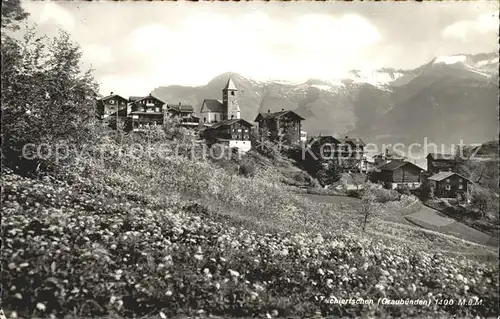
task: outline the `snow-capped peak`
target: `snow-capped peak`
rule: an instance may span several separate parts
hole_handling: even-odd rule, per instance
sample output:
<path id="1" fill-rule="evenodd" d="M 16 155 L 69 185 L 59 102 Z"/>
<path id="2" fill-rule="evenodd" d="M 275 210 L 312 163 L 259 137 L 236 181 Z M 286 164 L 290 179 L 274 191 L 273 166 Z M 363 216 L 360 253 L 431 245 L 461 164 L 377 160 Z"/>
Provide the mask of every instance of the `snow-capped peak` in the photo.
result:
<path id="1" fill-rule="evenodd" d="M 435 58 L 434 57 L 433 64 L 445 64 L 450 65 L 458 63 L 465 62 L 467 58 L 465 55 L 456 55 L 452 56 L 439 56 Z"/>

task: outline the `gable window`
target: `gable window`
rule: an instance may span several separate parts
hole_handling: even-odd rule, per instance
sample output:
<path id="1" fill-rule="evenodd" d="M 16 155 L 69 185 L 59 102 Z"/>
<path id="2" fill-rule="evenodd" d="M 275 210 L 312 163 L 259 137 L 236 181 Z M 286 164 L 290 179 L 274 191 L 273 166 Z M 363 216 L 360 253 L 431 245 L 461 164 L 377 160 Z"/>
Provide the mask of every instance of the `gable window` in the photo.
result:
<path id="1" fill-rule="evenodd" d="M 114 100 L 110 100 L 109 103 L 110 104 L 114 104 L 115 101 Z"/>
<path id="2" fill-rule="evenodd" d="M 446 183 L 450 183 L 450 179 L 446 179 Z"/>
<path id="3" fill-rule="evenodd" d="M 451 185 L 447 185 L 446 184 L 445 189 L 449 191 L 450 189 L 451 191 Z"/>
<path id="4" fill-rule="evenodd" d="M 459 178 L 459 182 L 463 182 L 463 179 L 461 178 Z"/>

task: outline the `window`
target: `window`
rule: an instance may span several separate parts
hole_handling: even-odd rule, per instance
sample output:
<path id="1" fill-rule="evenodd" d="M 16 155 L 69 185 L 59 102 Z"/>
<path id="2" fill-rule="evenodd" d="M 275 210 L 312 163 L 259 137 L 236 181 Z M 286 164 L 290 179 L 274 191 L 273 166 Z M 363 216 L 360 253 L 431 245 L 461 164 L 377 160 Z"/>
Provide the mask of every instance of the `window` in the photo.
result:
<path id="1" fill-rule="evenodd" d="M 231 90 L 231 95 L 234 96 L 235 95 L 233 90 L 232 92 Z"/>
<path id="2" fill-rule="evenodd" d="M 461 178 L 459 178 L 459 182 L 463 182 L 463 179 Z"/>
<path id="3" fill-rule="evenodd" d="M 241 132 L 243 130 L 239 129 L 238 128 L 238 132 Z"/>
<path id="4" fill-rule="evenodd" d="M 451 185 L 446 185 L 445 188 L 447 191 L 451 190 Z"/>
<path id="5" fill-rule="evenodd" d="M 459 184 L 458 188 L 461 190 L 463 190 L 463 185 L 461 184 Z"/>
<path id="6" fill-rule="evenodd" d="M 110 104 L 114 104 L 116 102 L 114 100 L 110 100 L 109 103 Z"/>
<path id="7" fill-rule="evenodd" d="M 446 183 L 450 183 L 450 179 L 446 179 Z"/>

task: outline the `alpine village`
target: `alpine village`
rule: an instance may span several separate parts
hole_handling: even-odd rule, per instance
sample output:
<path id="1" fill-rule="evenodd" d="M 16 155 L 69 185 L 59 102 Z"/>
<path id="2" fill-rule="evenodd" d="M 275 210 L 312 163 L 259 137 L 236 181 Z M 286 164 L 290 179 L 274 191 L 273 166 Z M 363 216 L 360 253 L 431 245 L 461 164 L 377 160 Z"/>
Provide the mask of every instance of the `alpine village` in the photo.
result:
<path id="1" fill-rule="evenodd" d="M 113 92 L 97 100 L 97 116 L 104 125 L 130 133 L 142 132 L 145 128 L 164 124 L 168 118 L 176 119 L 179 125 L 189 129 L 209 146 L 217 144 L 238 152 L 247 153 L 252 147 L 252 136 L 260 136 L 277 143 L 282 147 L 297 147 L 297 145 L 310 145 L 313 157 L 323 166 L 334 165 L 339 172 L 364 174 L 367 180 L 388 189 L 411 191 L 417 190 L 426 181 L 435 197 L 442 198 L 456 198 L 461 201 L 466 201 L 472 181 L 455 171 L 457 163 L 453 154 L 431 153 L 427 155 L 427 171 L 400 154 L 396 154 L 388 149 L 368 160 L 364 150 L 365 144 L 361 138 L 325 136 L 307 137 L 307 133 L 301 129 L 305 119 L 292 110 L 282 110 L 278 112 L 259 113 L 252 123 L 242 118 L 239 102 L 239 91 L 230 77 L 222 91 L 222 100 L 214 99 L 205 99 L 197 113 L 193 105 L 166 103 L 151 94 L 147 96 L 132 96 L 127 99 Z"/>

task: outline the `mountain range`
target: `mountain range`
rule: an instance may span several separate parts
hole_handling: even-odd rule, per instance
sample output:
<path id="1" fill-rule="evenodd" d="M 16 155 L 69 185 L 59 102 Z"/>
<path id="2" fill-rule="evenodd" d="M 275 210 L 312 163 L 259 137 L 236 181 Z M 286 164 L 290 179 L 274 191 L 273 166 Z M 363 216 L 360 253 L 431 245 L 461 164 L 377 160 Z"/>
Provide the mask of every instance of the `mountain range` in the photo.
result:
<path id="1" fill-rule="evenodd" d="M 240 91 L 240 103 L 242 118 L 253 122 L 258 112 L 277 111 L 284 109 L 294 110 L 306 119 L 303 126 L 308 135 L 329 134 L 336 136 L 346 135 L 359 137 L 367 142 L 378 143 L 422 143 L 425 137 L 435 143 L 459 143 L 461 139 L 466 143 L 480 143 L 498 138 L 498 66 L 499 62 L 498 53 L 484 53 L 474 55 L 464 54 L 436 57 L 426 64 L 412 70 L 400 70 L 385 68 L 372 72 L 352 70 L 345 77 L 338 79 L 311 79 L 303 83 L 294 83 L 283 81 L 259 81 L 234 73 L 225 73 L 217 76 L 204 86 L 191 87 L 181 86 L 165 86 L 154 89 L 151 93 L 157 97 L 169 103 L 187 103 L 193 105 L 198 113 L 204 99 L 221 99 L 221 91 L 230 76 Z"/>

